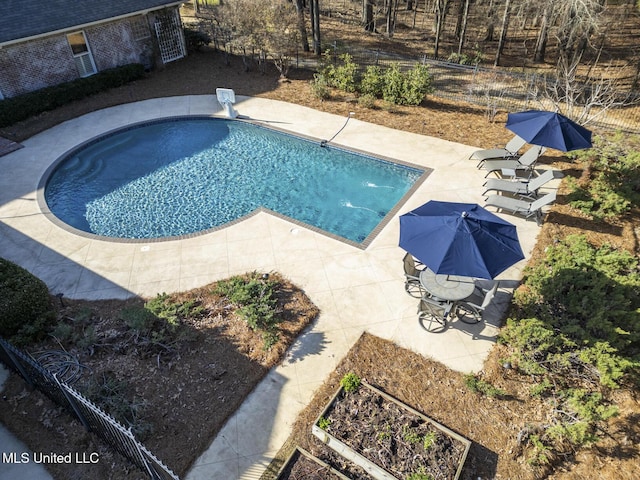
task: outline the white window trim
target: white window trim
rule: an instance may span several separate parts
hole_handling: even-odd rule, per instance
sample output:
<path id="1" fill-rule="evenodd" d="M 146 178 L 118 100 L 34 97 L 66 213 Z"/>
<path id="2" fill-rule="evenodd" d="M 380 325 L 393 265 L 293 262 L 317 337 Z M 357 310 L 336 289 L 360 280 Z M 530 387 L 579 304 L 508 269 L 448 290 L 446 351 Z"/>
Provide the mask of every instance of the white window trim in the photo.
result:
<path id="1" fill-rule="evenodd" d="M 87 77 L 93 75 L 98 72 L 96 66 L 91 49 L 86 36 L 85 32 L 82 30 L 67 34 L 67 40 L 70 49 L 75 61 L 76 67 L 81 78 Z M 70 35 L 74 34 L 82 34 L 87 50 L 88 51 L 80 54 L 74 54 L 68 39 Z M 83 57 L 87 57 L 90 61 L 91 68 L 92 72 L 87 70 L 85 62 L 81 60 L 83 68 L 81 70 L 78 65 L 78 59 L 82 59 Z"/>

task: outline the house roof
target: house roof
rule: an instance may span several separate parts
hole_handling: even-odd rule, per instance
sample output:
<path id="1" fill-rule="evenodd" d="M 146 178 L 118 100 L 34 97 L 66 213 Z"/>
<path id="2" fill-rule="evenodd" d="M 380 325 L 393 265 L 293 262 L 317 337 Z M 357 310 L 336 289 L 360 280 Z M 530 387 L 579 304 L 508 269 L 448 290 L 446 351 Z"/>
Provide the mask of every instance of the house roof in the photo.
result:
<path id="1" fill-rule="evenodd" d="M 111 0 L 89 1 L 67 0 L 0 0 L 0 46 L 56 32 L 66 31 L 109 20 L 168 6 L 177 5 L 186 1 L 164 0 Z"/>

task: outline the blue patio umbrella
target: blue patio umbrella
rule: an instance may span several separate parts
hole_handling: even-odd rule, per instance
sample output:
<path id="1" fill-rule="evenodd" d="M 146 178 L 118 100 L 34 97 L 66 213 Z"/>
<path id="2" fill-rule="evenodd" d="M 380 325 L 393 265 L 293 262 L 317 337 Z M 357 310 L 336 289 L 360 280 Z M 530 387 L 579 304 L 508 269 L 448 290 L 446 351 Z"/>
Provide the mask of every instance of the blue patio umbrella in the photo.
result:
<path id="1" fill-rule="evenodd" d="M 515 113 L 508 113 L 506 128 L 524 139 L 527 143 L 556 149 L 564 152 L 592 147 L 592 132 L 559 113 L 546 111 L 531 110 Z"/>
<path id="2" fill-rule="evenodd" d="M 431 201 L 405 214 L 400 216 L 400 237 L 399 246 L 419 260 L 436 273 L 490 279 L 495 277 L 510 266 L 524 258 L 519 242 L 515 226 L 476 204 Z"/>

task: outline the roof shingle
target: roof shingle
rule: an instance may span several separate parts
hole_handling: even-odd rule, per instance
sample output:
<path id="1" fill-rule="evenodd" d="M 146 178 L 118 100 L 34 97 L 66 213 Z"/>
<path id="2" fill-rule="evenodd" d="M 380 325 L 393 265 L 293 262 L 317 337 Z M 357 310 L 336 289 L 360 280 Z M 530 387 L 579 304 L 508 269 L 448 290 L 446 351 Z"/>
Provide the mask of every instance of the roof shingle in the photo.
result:
<path id="1" fill-rule="evenodd" d="M 72 0 L 0 0 L 0 45 L 18 40 L 66 29 L 137 12 L 182 3 L 170 0 L 103 0 L 95 2 Z"/>

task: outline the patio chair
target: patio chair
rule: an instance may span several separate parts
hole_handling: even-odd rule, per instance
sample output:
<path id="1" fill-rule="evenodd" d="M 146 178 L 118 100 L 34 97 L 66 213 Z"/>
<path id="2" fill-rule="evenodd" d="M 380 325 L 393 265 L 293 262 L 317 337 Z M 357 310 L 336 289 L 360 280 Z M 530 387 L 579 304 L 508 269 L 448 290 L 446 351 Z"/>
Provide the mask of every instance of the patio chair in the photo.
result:
<path id="1" fill-rule="evenodd" d="M 500 282 L 495 281 L 491 288 L 486 290 L 479 287 L 477 287 L 471 295 L 460 301 L 456 302 L 456 307 L 455 314 L 460 321 L 469 324 L 474 324 L 479 323 L 483 319 L 482 315 L 485 310 L 490 304 L 495 296 L 499 283 Z"/>
<path id="2" fill-rule="evenodd" d="M 428 296 L 423 296 L 420 301 L 418 307 L 418 319 L 421 326 L 424 330 L 434 333 L 442 332 L 446 329 L 447 319 L 453 306 L 452 302 L 441 300 Z"/>
<path id="3" fill-rule="evenodd" d="M 425 293 L 419 278 L 420 272 L 416 265 L 416 261 L 410 253 L 406 253 L 403 259 L 404 272 L 405 278 L 405 291 L 410 295 L 416 298 L 421 298 Z"/>
<path id="4" fill-rule="evenodd" d="M 517 159 L 505 159 L 487 160 L 477 167 L 487 171 L 485 178 L 491 173 L 503 174 L 503 170 L 511 170 L 517 173 L 520 171 L 526 171 L 531 172 L 539 157 L 546 151 L 546 147 L 533 146 Z"/>
<path id="5" fill-rule="evenodd" d="M 478 150 L 474 152 L 470 155 L 469 159 L 473 160 L 477 160 L 481 162 L 489 159 L 500 158 L 504 158 L 516 156 L 518 152 L 527 142 L 516 134 L 503 148 L 498 148 Z"/>
<path id="6" fill-rule="evenodd" d="M 533 199 L 537 198 L 538 190 L 547 183 L 554 179 L 554 170 L 546 170 L 543 173 L 529 181 L 517 181 L 493 178 L 484 183 L 485 190 L 482 196 L 486 196 L 488 192 L 494 190 L 498 192 L 514 194 Z"/>
<path id="7" fill-rule="evenodd" d="M 507 211 L 514 214 L 521 215 L 528 218 L 534 215 L 539 226 L 542 222 L 542 213 L 541 209 L 545 206 L 552 204 L 556 199 L 556 191 L 553 191 L 533 201 L 514 198 L 502 195 L 490 195 L 486 200 L 486 205 L 496 207 L 500 211 Z"/>

